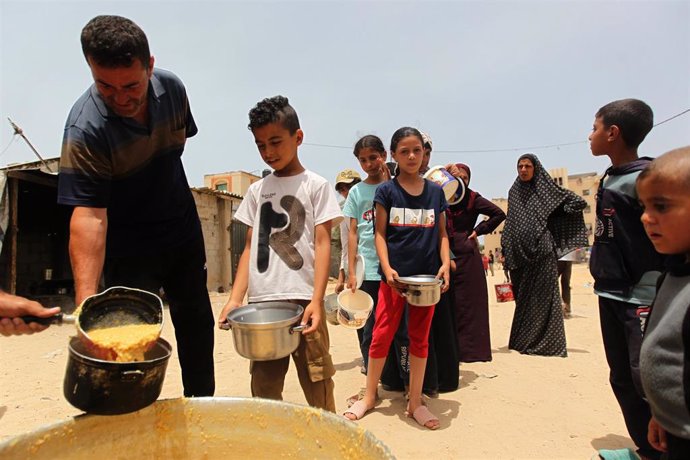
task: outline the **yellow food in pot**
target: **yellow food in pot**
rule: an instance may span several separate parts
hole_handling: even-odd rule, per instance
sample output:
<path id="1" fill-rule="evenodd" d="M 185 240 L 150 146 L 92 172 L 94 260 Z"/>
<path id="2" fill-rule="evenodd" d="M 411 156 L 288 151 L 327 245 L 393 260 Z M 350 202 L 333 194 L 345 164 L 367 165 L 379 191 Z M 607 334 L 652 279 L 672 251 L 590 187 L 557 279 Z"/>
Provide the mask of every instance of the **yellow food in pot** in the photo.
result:
<path id="1" fill-rule="evenodd" d="M 147 351 L 150 345 L 158 339 L 160 332 L 160 325 L 144 324 L 134 324 L 98 329 L 88 331 L 88 336 L 95 345 L 112 350 L 116 353 L 115 361 L 120 362 L 143 361 L 145 352 Z"/>

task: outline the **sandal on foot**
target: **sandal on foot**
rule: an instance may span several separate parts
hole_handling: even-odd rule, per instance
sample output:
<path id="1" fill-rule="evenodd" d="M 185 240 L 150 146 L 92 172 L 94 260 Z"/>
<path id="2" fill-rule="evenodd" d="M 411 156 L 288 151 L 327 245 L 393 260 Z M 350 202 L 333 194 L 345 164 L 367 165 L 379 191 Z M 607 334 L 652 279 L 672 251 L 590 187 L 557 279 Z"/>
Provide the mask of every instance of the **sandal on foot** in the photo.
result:
<path id="1" fill-rule="evenodd" d="M 411 414 L 406 412 L 407 416 L 412 418 L 421 426 L 431 430 L 437 430 L 440 426 L 440 422 L 438 418 L 433 414 L 430 411 L 425 405 L 421 405 Z"/>
<path id="2" fill-rule="evenodd" d="M 638 460 L 641 458 L 631 449 L 628 448 L 624 449 L 618 449 L 614 450 L 602 449 L 598 451 L 598 453 L 593 456 L 592 459 L 615 460 Z"/>
<path id="3" fill-rule="evenodd" d="M 358 400 L 342 414 L 347 419 L 352 421 L 356 420 L 360 420 L 364 415 L 372 409 L 367 407 L 366 403 L 362 400 Z M 355 415 L 355 419 L 351 419 L 345 415 L 350 414 Z"/>
<path id="4" fill-rule="evenodd" d="M 360 400 L 364 399 L 366 392 L 366 388 L 362 388 L 358 393 L 347 398 L 346 403 L 348 408 L 350 407 L 356 402 Z M 381 400 L 379 396 L 377 390 L 376 399 L 376 403 L 379 403 Z"/>

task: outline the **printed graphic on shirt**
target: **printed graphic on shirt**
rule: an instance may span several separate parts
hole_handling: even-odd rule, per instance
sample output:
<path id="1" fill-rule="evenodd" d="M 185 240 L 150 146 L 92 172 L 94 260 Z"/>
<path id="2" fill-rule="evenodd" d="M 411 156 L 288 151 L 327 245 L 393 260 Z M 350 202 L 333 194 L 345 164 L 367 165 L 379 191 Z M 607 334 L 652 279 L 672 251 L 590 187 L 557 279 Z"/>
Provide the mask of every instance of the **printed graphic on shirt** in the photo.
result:
<path id="1" fill-rule="evenodd" d="M 595 236 L 600 238 L 605 232 L 609 239 L 614 239 L 614 226 L 613 217 L 616 213 L 614 208 L 604 208 L 602 211 L 603 220 L 597 217 L 596 221 Z"/>
<path id="2" fill-rule="evenodd" d="M 374 210 L 375 209 L 371 208 L 363 212 L 362 216 L 362 220 L 368 223 L 373 221 L 374 217 Z"/>
<path id="3" fill-rule="evenodd" d="M 295 243 L 301 238 L 305 228 L 306 214 L 304 207 L 294 196 L 286 195 L 281 198 L 280 205 L 287 213 L 274 211 L 271 202 L 265 202 L 261 207 L 257 254 L 257 269 L 261 274 L 267 271 L 270 261 L 270 249 L 273 249 L 283 262 L 292 270 L 300 270 L 304 262 L 303 257 L 295 247 Z M 285 228 L 272 234 L 273 229 L 280 229 Z"/>
<path id="4" fill-rule="evenodd" d="M 392 226 L 428 227 L 434 227 L 435 223 L 435 213 L 434 209 L 415 209 L 391 207 L 389 217 L 389 224 Z"/>

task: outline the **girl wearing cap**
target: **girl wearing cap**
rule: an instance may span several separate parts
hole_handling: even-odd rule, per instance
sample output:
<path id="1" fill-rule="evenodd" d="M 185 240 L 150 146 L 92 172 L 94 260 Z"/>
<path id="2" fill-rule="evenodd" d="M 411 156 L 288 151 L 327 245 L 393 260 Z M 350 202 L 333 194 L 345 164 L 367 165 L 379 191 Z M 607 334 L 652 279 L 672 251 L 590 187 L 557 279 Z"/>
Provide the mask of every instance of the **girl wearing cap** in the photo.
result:
<path id="1" fill-rule="evenodd" d="M 337 283 L 334 292 L 339 293 L 344 289 L 348 271 L 347 258 L 348 251 L 349 219 L 343 219 L 340 224 L 341 258 Z M 335 189 L 343 198 L 341 205 L 341 210 L 347 198 L 350 190 L 355 185 L 361 181 L 360 174 L 351 169 L 346 169 L 338 173 L 335 184 Z"/>
<path id="2" fill-rule="evenodd" d="M 477 236 L 491 233 L 506 217 L 504 212 L 497 206 L 469 188 L 471 173 L 470 167 L 462 163 L 446 165 L 446 169 L 465 184 L 466 190 L 462 200 L 449 206 L 447 223 L 451 249 L 455 257 L 456 268 L 452 275 L 459 361 L 464 362 L 492 361 L 490 338 L 487 286 L 482 258 L 479 250 Z M 476 224 L 480 215 L 489 217 Z"/>

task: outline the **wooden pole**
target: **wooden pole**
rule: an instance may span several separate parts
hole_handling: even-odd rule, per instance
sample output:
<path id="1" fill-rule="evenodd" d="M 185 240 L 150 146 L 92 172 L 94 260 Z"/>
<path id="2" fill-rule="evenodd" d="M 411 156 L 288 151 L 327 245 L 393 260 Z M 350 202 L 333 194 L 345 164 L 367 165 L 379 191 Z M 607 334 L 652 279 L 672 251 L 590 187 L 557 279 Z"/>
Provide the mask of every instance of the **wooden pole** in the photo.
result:
<path id="1" fill-rule="evenodd" d="M 10 239 L 9 278 L 8 292 L 11 294 L 16 294 L 17 270 L 17 259 L 18 215 L 18 197 L 19 193 L 18 188 L 19 183 L 18 179 L 8 178 L 9 182 L 10 204 L 9 233 Z"/>

